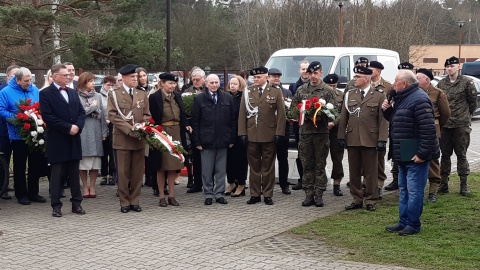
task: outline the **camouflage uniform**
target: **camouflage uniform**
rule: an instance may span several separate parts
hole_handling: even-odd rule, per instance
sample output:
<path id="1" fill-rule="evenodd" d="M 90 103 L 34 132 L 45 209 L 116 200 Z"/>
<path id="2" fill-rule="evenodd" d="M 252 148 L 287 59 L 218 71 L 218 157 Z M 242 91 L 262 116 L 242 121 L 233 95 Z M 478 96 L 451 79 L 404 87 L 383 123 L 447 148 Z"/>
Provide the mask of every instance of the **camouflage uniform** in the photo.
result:
<path id="1" fill-rule="evenodd" d="M 457 157 L 457 171 L 461 181 L 461 194 L 468 193 L 466 184 L 468 176 L 470 172 L 468 162 L 466 158 L 466 153 L 470 142 L 471 124 L 471 117 L 476 108 L 476 90 L 473 82 L 464 76 L 459 75 L 457 79 L 452 83 L 448 77 L 442 79 L 436 86 L 446 92 L 451 112 L 451 115 L 443 128 L 442 127 L 440 146 L 442 154 L 441 161 L 441 174 L 442 186 L 440 189 L 441 192 L 448 192 L 448 182 L 451 171 L 451 160 L 450 158 L 454 150 Z"/>
<path id="2" fill-rule="evenodd" d="M 325 170 L 330 143 L 329 142 L 329 131 L 327 127 L 328 123 L 324 120 L 317 120 L 317 127 L 315 127 L 313 121 L 306 118 L 304 123 L 300 128 L 299 155 L 304 169 L 303 180 L 303 188 L 307 196 L 321 196 L 326 189 L 327 183 L 327 178 Z M 292 101 L 291 106 L 296 106 L 303 101 L 316 97 L 324 99 L 328 103 L 335 104 L 335 99 L 332 88 L 322 82 L 317 86 L 313 86 L 309 83 L 299 87 Z"/>

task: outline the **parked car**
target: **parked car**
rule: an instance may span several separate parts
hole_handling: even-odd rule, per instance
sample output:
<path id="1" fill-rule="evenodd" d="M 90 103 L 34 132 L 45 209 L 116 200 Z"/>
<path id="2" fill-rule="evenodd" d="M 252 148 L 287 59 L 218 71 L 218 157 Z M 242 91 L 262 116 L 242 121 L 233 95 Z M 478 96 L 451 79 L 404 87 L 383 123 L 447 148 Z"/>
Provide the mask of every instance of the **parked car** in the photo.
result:
<path id="1" fill-rule="evenodd" d="M 480 79 L 480 59 L 474 62 L 469 62 L 463 63 L 461 71 L 462 76 L 463 75 L 469 75 L 477 78 Z"/>
<path id="2" fill-rule="evenodd" d="M 477 91 L 477 108 L 474 113 L 473 115 L 476 116 L 476 115 L 480 115 L 480 79 L 469 75 L 462 75 L 470 79 L 474 82 L 475 87 Z M 440 80 L 444 78 L 446 76 L 436 76 L 435 75 L 434 80 L 431 81 L 432 85 L 436 86 Z"/>

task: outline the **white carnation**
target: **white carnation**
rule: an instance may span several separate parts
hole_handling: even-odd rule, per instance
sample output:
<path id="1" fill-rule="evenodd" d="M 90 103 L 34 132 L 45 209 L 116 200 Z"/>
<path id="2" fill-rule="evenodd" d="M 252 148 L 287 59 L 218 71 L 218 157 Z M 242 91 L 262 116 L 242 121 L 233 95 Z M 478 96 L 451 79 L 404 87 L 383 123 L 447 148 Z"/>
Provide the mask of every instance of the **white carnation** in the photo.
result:
<path id="1" fill-rule="evenodd" d="M 37 136 L 37 132 L 35 131 L 31 131 L 31 135 L 32 137 L 36 137 Z"/>
<path id="2" fill-rule="evenodd" d="M 37 121 L 37 125 L 43 125 L 44 124 L 43 120 L 39 119 Z"/>
<path id="3" fill-rule="evenodd" d="M 327 103 L 326 106 L 327 109 L 332 110 L 334 108 L 333 104 L 329 103 Z"/>
<path id="4" fill-rule="evenodd" d="M 325 106 L 326 102 L 324 99 L 319 99 L 319 103 L 320 102 L 322 106 Z"/>
<path id="5" fill-rule="evenodd" d="M 42 127 L 38 127 L 37 129 L 38 133 L 44 133 L 44 128 Z"/>
<path id="6" fill-rule="evenodd" d="M 42 139 L 40 139 L 38 143 L 40 145 L 42 145 L 46 142 Z"/>

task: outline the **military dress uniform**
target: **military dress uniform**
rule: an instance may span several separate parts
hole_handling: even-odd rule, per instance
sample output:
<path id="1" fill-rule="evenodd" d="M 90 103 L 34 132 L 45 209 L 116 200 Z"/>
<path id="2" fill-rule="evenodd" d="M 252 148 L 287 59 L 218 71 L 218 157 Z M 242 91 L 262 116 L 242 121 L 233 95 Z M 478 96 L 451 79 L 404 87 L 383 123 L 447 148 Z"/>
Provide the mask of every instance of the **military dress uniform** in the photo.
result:
<path id="1" fill-rule="evenodd" d="M 280 90 L 266 84 L 262 90 L 262 94 L 260 96 L 259 87 L 253 85 L 248 88 L 248 94 L 247 94 L 249 105 L 258 108 L 258 113 L 254 116 L 247 118 L 247 111 L 245 98 L 242 98 L 240 107 L 238 123 L 238 135 L 247 137 L 248 141 L 247 150 L 247 157 L 250 168 L 250 174 L 249 178 L 251 198 L 249 204 L 259 202 L 261 192 L 263 192 L 266 203 L 270 204 L 272 195 L 275 182 L 275 164 L 276 150 L 275 141 L 277 136 L 284 136 L 286 119 L 284 101 Z"/>

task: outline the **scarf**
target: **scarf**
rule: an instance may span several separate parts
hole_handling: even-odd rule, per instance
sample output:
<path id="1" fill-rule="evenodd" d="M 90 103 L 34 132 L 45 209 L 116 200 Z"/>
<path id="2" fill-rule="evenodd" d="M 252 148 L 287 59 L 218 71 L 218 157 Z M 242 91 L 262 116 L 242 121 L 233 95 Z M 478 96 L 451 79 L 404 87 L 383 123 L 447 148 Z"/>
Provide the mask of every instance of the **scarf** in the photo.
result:
<path id="1" fill-rule="evenodd" d="M 88 91 L 80 90 L 78 92 L 80 97 L 84 99 L 85 99 L 85 103 L 84 107 L 86 108 L 90 107 L 92 103 L 95 99 L 93 99 L 94 95 L 95 97 L 96 91 L 93 89 Z M 100 118 L 101 110 L 100 106 L 100 102 L 101 101 L 97 100 L 97 106 L 96 110 L 90 113 L 89 116 L 93 118 L 98 119 Z"/>

